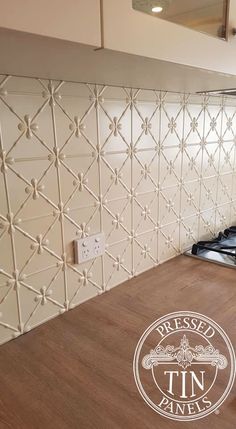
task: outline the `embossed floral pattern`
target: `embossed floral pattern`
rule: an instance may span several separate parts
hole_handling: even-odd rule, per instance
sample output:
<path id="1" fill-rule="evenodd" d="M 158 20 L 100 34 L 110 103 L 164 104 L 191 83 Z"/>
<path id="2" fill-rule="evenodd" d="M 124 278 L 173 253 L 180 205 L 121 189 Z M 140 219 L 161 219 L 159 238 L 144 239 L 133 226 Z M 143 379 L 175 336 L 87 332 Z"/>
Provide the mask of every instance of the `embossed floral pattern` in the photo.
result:
<path id="1" fill-rule="evenodd" d="M 236 141 L 236 103 L 221 99 L 193 94 L 172 94 L 165 91 L 146 91 L 138 89 L 105 87 L 105 85 L 83 84 L 37 79 L 18 79 L 18 96 L 9 89 L 15 85 L 14 77 L 1 76 L 0 81 L 0 188 L 1 192 L 0 229 L 0 279 L 1 289 L 0 312 L 0 343 L 30 330 L 35 326 L 132 277 L 177 255 L 203 236 L 210 238 L 236 220 L 236 187 L 235 183 Z M 74 264 L 74 240 L 86 237 L 104 231 L 106 239 L 105 254 L 84 264 Z"/>

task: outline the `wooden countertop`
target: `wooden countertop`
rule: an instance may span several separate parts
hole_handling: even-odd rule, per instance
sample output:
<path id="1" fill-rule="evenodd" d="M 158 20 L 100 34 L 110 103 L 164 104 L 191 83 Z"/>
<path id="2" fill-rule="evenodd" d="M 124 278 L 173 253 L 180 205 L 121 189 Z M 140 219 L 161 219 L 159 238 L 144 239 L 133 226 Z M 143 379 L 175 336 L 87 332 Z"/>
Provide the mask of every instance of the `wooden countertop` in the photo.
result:
<path id="1" fill-rule="evenodd" d="M 180 256 L 129 281 L 107 293 L 91 300 L 1 347 L 0 352 L 1 377 L 0 390 L 1 405 L 0 420 L 0 428 L 29 429 L 45 428 L 106 429 L 127 428 L 146 429 L 154 428 L 169 429 L 180 429 L 184 427 L 192 429 L 205 429 L 210 425 L 212 429 L 236 429 L 236 387 L 221 407 L 219 416 L 214 414 L 206 418 L 189 423 L 175 422 L 160 416 L 147 406 L 139 394 L 134 382 L 132 367 L 133 354 L 138 340 L 145 329 L 157 318 L 173 311 L 188 310 L 199 312 L 215 320 L 228 334 L 233 344 L 236 344 L 236 279 L 234 270 L 184 256 Z"/>

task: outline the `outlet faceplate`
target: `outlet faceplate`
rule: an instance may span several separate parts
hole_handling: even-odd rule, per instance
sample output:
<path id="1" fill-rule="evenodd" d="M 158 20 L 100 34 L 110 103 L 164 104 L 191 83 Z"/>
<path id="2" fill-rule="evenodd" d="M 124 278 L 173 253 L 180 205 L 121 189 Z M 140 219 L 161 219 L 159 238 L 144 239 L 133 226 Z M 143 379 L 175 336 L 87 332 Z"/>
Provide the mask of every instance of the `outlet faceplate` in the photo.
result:
<path id="1" fill-rule="evenodd" d="M 104 254 L 105 252 L 105 234 L 103 233 L 98 233 L 98 234 L 80 239 L 74 241 L 75 260 L 75 264 L 80 264 L 100 256 Z"/>

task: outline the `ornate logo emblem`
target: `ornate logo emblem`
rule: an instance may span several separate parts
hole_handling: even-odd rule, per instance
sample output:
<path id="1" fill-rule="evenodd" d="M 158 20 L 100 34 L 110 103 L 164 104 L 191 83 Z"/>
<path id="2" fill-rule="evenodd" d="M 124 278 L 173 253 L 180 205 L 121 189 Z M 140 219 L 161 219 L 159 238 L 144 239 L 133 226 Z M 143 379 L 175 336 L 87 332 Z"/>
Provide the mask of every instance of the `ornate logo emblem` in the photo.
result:
<path id="1" fill-rule="evenodd" d="M 218 413 L 219 408 L 227 397 L 233 385 L 235 376 L 235 356 L 232 344 L 223 329 L 212 320 L 207 317 L 194 312 L 184 312 L 170 313 L 154 322 L 144 333 L 140 339 L 135 352 L 133 364 L 134 375 L 137 387 L 145 402 L 154 410 L 160 414 L 173 420 L 188 421 L 195 420 L 206 416 L 214 412 Z"/>

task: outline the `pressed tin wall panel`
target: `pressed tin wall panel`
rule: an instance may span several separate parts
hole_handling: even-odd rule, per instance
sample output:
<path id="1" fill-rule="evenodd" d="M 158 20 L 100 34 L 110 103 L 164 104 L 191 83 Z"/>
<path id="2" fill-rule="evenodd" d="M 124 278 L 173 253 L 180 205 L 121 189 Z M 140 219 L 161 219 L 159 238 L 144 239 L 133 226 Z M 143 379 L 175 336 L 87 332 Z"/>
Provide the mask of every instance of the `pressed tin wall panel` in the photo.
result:
<path id="1" fill-rule="evenodd" d="M 49 319 L 176 255 L 200 238 L 213 236 L 216 232 L 234 223 L 236 219 L 236 100 L 232 99 L 98 86 L 92 85 L 1 76 L 0 85 L 0 331 L 0 341 L 4 342 L 21 334 Z M 73 263 L 73 240 L 104 230 L 106 237 L 106 252 L 104 256 L 79 266 Z"/>

